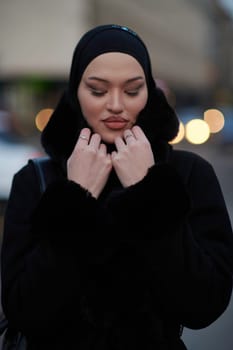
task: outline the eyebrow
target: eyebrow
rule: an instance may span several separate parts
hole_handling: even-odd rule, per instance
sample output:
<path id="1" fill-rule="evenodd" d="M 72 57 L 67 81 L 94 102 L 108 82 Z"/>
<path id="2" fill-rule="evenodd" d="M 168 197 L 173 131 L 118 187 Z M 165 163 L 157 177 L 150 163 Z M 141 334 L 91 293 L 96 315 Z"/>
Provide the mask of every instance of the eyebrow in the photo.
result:
<path id="1" fill-rule="evenodd" d="M 94 80 L 106 83 L 109 83 L 109 81 L 105 79 L 98 77 L 94 76 L 90 76 L 89 78 L 88 76 L 88 80 Z M 142 76 L 137 76 L 126 80 L 125 84 L 126 83 L 130 83 L 138 80 L 144 80 L 144 77 Z"/>

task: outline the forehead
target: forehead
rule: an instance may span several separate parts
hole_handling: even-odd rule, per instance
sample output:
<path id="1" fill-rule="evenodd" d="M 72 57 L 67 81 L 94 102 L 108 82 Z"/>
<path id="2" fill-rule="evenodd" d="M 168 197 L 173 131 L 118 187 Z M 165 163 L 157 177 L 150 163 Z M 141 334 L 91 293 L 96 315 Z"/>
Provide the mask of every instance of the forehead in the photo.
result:
<path id="1" fill-rule="evenodd" d="M 88 65 L 85 70 L 83 75 L 85 76 L 93 74 L 110 75 L 119 74 L 128 75 L 126 76 L 139 75 L 145 78 L 144 72 L 142 67 L 136 59 L 132 56 L 124 53 L 118 52 L 109 52 L 100 55 L 93 59 Z"/>

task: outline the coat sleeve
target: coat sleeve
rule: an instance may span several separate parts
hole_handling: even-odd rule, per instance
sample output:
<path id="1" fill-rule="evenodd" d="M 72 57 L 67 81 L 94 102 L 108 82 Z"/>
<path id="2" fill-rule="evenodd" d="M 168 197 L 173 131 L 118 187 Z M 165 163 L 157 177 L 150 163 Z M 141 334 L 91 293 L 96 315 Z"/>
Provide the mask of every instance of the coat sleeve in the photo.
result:
<path id="1" fill-rule="evenodd" d="M 149 285 L 152 308 L 159 313 L 161 318 L 173 320 L 190 328 L 202 328 L 207 326 L 217 319 L 225 310 L 230 300 L 232 288 L 233 262 L 233 238 L 231 225 L 221 189 L 217 178 L 212 166 L 198 155 L 192 163 L 188 181 L 184 181 L 182 176 L 172 164 L 160 164 L 153 167 L 141 182 L 125 190 L 122 195 L 112 200 L 109 206 L 114 214 L 125 221 L 126 232 L 133 232 L 128 228 L 132 227 L 137 240 L 134 240 L 138 254 L 143 257 L 145 272 L 150 280 Z"/>
<path id="2" fill-rule="evenodd" d="M 87 248 L 87 244 L 94 225 L 97 201 L 78 185 L 64 178 L 51 184 L 40 198 L 39 188 L 34 170 L 29 163 L 14 176 L 11 191 L 6 210 L 1 258 L 2 288 L 2 303 L 4 312 L 12 326 L 30 334 L 44 327 L 44 332 L 57 331 L 73 318 L 78 320 L 80 313 L 80 275 L 82 258 L 88 260 L 88 253 L 92 259 L 97 249 L 93 251 L 93 255 Z M 95 257 L 96 260 L 105 258 L 104 252 Z"/>

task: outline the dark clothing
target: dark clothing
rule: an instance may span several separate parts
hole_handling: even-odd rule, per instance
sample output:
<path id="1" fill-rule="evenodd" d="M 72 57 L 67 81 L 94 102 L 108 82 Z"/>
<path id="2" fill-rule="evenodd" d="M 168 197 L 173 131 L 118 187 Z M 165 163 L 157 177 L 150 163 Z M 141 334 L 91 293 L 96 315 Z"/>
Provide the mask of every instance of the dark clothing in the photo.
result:
<path id="1" fill-rule="evenodd" d="M 231 226 L 218 181 L 210 164 L 193 153 L 173 151 L 170 146 L 153 152 L 160 158 L 143 180 L 124 190 L 113 172 L 102 195 L 96 200 L 77 184 L 67 180 L 62 168 L 57 179 L 50 184 L 41 198 L 34 169 L 31 162 L 15 175 L 6 213 L 2 254 L 3 308 L 12 326 L 26 334 L 29 342 L 29 349 L 131 349 L 136 348 L 166 350 L 186 349 L 179 337 L 180 325 L 196 329 L 208 326 L 223 313 L 229 302 L 232 288 L 233 244 Z"/>
<path id="2" fill-rule="evenodd" d="M 193 153 L 173 151 L 168 142 L 176 136 L 179 126 L 178 117 L 153 79 L 149 55 L 141 40 L 132 31 L 120 26 L 106 25 L 92 30 L 79 41 L 74 53 L 68 87 L 42 133 L 41 142 L 46 152 L 59 169 L 41 197 L 35 170 L 30 162 L 15 175 L 6 213 L 2 252 L 2 301 L 4 311 L 12 327 L 21 330 L 27 337 L 30 350 L 129 350 L 133 349 L 154 350 L 181 350 L 186 348 L 179 336 L 181 325 L 195 329 L 206 327 L 217 319 L 225 310 L 229 302 L 232 289 L 233 259 L 233 239 L 232 230 L 221 190 L 213 169 L 210 164 Z M 95 56 L 105 52 L 120 51 L 134 56 L 142 66 L 147 81 L 148 97 L 145 107 L 139 113 L 136 124 L 141 127 L 151 145 L 154 154 L 155 164 L 141 181 L 124 189 L 113 170 L 101 195 L 96 199 L 77 184 L 66 178 L 66 163 L 74 148 L 82 128 L 89 125 L 83 115 L 77 96 L 77 88 L 84 69 L 93 57 L 93 46 Z M 109 154 L 115 146 L 106 144 Z"/>

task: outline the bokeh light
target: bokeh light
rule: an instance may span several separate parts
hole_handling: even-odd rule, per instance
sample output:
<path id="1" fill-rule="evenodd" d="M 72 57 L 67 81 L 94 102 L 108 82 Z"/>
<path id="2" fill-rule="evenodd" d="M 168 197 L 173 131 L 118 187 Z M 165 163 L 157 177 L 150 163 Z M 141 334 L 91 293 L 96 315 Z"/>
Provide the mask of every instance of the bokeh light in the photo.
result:
<path id="1" fill-rule="evenodd" d="M 36 126 L 39 131 L 43 131 L 43 130 L 47 124 L 53 112 L 53 109 L 49 108 L 45 109 L 43 109 L 37 114 L 35 118 L 35 122 Z"/>
<path id="2" fill-rule="evenodd" d="M 222 130 L 225 122 L 223 113 L 217 109 L 209 109 L 204 112 L 204 120 L 208 123 L 210 130 L 211 133 L 216 133 Z"/>
<path id="3" fill-rule="evenodd" d="M 178 134 L 177 135 L 170 143 L 171 144 L 176 144 L 180 142 L 184 139 L 185 133 L 185 129 L 184 124 L 180 121 Z"/>
<path id="4" fill-rule="evenodd" d="M 205 143 L 208 139 L 210 135 L 210 130 L 209 126 L 206 121 L 205 121 L 201 119 L 193 119 L 186 124 L 185 131 L 185 136 L 188 141 L 193 144 L 201 144 Z"/>

